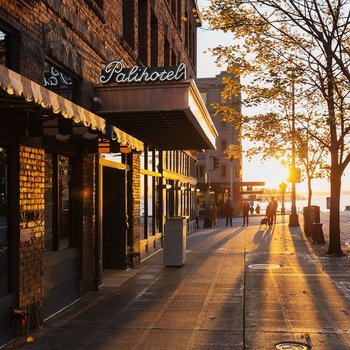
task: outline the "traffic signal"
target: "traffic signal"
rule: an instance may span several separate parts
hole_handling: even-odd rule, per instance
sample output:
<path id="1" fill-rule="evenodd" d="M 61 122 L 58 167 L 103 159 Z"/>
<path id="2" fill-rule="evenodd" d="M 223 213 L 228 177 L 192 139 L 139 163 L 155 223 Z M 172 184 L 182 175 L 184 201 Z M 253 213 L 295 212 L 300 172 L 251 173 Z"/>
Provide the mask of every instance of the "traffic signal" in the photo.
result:
<path id="1" fill-rule="evenodd" d="M 287 181 L 293 183 L 300 183 L 301 181 L 301 169 L 299 168 L 294 167 L 290 167 L 289 170 L 289 175 Z"/>
<path id="2" fill-rule="evenodd" d="M 219 168 L 219 158 L 213 157 L 214 163 L 214 170 Z"/>

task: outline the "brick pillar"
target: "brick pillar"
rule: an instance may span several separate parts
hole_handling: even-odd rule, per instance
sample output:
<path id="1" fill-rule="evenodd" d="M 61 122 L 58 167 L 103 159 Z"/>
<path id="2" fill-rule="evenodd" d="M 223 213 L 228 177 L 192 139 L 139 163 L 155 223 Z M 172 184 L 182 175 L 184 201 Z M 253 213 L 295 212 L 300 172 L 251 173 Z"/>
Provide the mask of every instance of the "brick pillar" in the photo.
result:
<path id="1" fill-rule="evenodd" d="M 140 154 L 136 153 L 132 153 L 130 156 L 130 171 L 128 179 L 128 198 L 129 216 L 131 212 L 131 216 L 129 222 L 130 226 L 128 232 L 128 240 L 130 248 L 130 262 L 132 266 L 137 265 L 140 261 Z"/>
<path id="2" fill-rule="evenodd" d="M 28 321 L 18 333 L 24 333 L 40 325 L 42 317 L 43 277 L 43 259 L 44 237 L 44 196 L 45 174 L 45 153 L 43 149 L 21 146 L 19 159 L 20 163 L 19 184 L 20 233 L 19 262 L 19 305 L 20 309 L 28 314 Z"/>

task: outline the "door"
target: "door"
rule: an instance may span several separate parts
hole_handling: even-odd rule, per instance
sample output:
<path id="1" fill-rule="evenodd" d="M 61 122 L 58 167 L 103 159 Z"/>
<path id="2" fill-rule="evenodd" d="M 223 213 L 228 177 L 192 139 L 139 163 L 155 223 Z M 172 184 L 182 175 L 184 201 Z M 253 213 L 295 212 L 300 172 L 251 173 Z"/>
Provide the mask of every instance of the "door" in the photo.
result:
<path id="1" fill-rule="evenodd" d="M 11 311 L 14 307 L 16 299 L 15 288 L 15 284 L 17 271 L 15 261 L 16 243 L 14 234 L 10 234 L 11 230 L 11 226 L 14 227 L 11 223 L 10 213 L 14 213 L 14 203 L 17 197 L 15 194 L 9 195 L 10 189 L 13 190 L 14 185 L 11 184 L 11 179 L 15 180 L 17 176 L 9 176 L 9 150 L 0 146 L 0 346 L 15 337 L 15 329 Z"/>
<path id="2" fill-rule="evenodd" d="M 43 305 L 43 318 L 46 319 L 66 307 L 79 298 L 80 294 L 79 275 L 79 250 L 76 243 L 79 224 L 81 219 L 81 203 L 75 198 L 73 198 L 73 188 L 77 188 L 81 175 L 76 161 L 69 157 L 57 154 L 46 153 L 45 158 L 45 213 L 44 266 L 43 286 L 44 290 Z"/>
<path id="3" fill-rule="evenodd" d="M 102 203 L 103 208 L 102 217 L 102 227 L 103 231 L 102 248 L 102 261 L 104 269 L 126 269 L 127 241 L 126 218 L 126 198 L 125 183 L 126 179 L 125 175 L 125 171 L 103 166 L 103 180 Z"/>

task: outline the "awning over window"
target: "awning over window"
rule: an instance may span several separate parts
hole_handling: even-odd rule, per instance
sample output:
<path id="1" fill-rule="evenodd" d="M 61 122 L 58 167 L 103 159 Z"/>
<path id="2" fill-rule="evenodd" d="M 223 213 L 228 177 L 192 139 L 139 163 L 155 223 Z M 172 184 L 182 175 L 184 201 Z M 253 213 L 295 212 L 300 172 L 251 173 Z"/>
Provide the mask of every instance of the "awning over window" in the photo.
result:
<path id="1" fill-rule="evenodd" d="M 75 123 L 80 123 L 95 130 L 105 131 L 106 121 L 102 118 L 78 105 L 66 99 L 36 83 L 1 65 L 0 66 L 0 87 L 4 90 L 11 96 L 22 97 L 29 103 L 35 103 L 38 107 L 47 108 L 56 114 L 60 114 L 65 118 L 72 119 Z M 116 135 L 116 139 L 119 143 L 123 143 L 137 151 L 143 151 L 143 143 L 134 137 L 119 129 L 114 126 L 114 131 Z"/>
<path id="2" fill-rule="evenodd" d="M 53 113 L 60 114 L 65 118 L 71 119 L 77 123 L 82 123 L 86 126 L 103 131 L 106 123 L 104 119 L 75 104 L 38 84 L 1 65 L 0 66 L 0 86 L 10 95 L 23 96 L 27 102 L 33 102 L 41 107 L 50 109 Z"/>
<path id="3" fill-rule="evenodd" d="M 144 150 L 144 143 L 135 138 L 131 136 L 125 132 L 115 127 L 114 126 L 114 131 L 116 135 L 116 140 L 121 144 L 125 144 L 127 145 L 133 149 L 141 152 Z"/>
<path id="4" fill-rule="evenodd" d="M 177 82 L 163 83 L 116 85 L 118 84 L 97 87 L 94 94 L 101 99 L 101 107 L 99 114 L 106 118 L 107 122 L 122 129 L 146 143 L 167 150 L 210 149 L 215 149 L 215 140 L 217 136 L 217 132 L 205 104 L 193 80 L 185 80 Z"/>

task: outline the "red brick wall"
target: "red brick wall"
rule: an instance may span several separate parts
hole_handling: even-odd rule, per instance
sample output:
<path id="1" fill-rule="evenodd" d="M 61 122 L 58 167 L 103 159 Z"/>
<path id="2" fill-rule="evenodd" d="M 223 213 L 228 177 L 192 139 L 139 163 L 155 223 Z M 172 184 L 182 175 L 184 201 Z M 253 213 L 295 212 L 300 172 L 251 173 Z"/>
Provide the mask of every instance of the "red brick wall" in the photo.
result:
<path id="1" fill-rule="evenodd" d="M 41 306 L 41 302 L 43 295 L 43 266 L 42 262 L 43 256 L 44 226 L 44 193 L 45 171 L 45 154 L 43 149 L 20 146 L 20 172 L 19 176 L 20 182 L 20 206 L 20 251 L 19 274 L 19 307 L 23 308 L 32 313 L 40 313 Z M 32 316 L 31 320 L 41 318 Z"/>
<path id="2" fill-rule="evenodd" d="M 122 34 L 122 0 L 104 0 L 104 24 L 85 1 L 64 0 L 60 1 L 52 0 L 43 0 L 31 11 L 17 1 L 0 0 L 0 14 L 21 31 L 20 50 L 20 73 L 37 82 L 42 83 L 45 55 L 75 73 L 83 79 L 82 86 L 82 105 L 88 108 L 91 107 L 94 86 L 98 84 L 98 78 L 105 62 L 118 58 L 124 59 L 126 65 L 132 65 L 137 63 L 137 28 L 138 24 L 135 19 L 135 52 L 128 52 L 127 45 L 123 45 Z M 170 45 L 179 56 L 179 60 L 185 62 L 188 68 L 188 77 L 195 77 L 194 66 L 184 47 L 185 43 L 185 27 L 189 22 L 182 22 L 181 33 L 176 26 L 176 22 L 169 11 L 169 6 L 167 0 L 157 0 L 154 9 L 159 21 L 159 65 L 163 64 L 164 32 L 169 39 Z M 187 5 L 190 11 L 193 6 L 189 6 L 189 1 L 181 0 L 183 4 L 182 9 Z M 148 10 L 150 16 L 151 6 L 153 2 L 149 1 Z M 137 13 L 137 4 L 135 0 L 135 13 Z"/>

